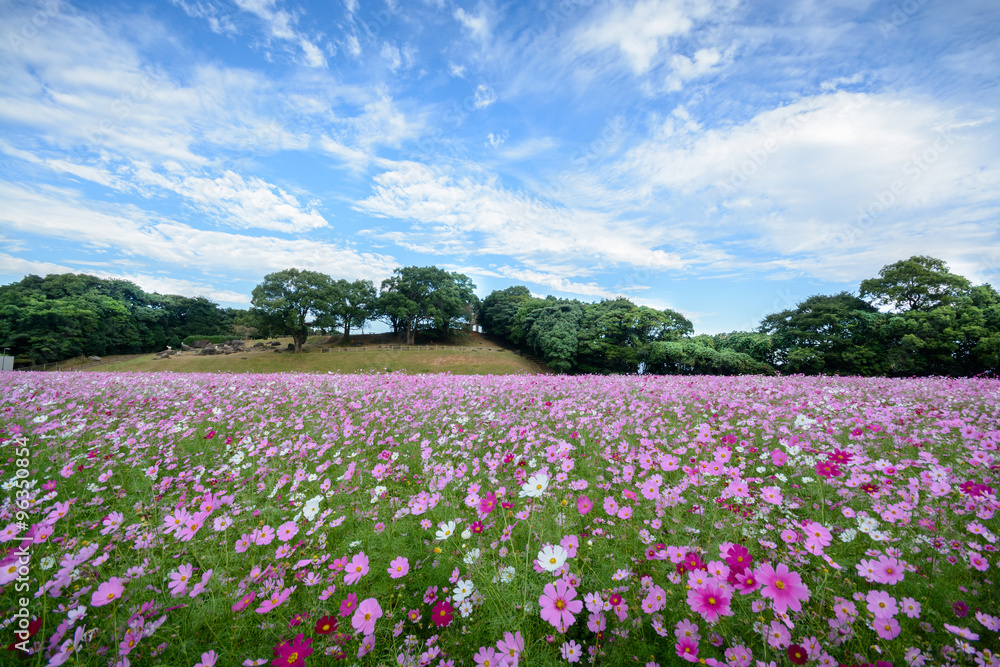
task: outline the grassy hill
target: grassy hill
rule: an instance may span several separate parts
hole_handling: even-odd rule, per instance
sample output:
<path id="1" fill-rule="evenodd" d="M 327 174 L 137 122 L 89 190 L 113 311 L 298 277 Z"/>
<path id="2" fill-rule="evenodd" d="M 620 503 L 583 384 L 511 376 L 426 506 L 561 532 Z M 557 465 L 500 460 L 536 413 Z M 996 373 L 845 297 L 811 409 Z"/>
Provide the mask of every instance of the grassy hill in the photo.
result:
<path id="1" fill-rule="evenodd" d="M 352 336 L 353 343 L 362 343 L 360 347 L 338 345 L 339 339 L 322 336 L 310 337 L 301 354 L 284 351 L 291 338 L 270 338 L 264 342 L 280 341 L 279 354 L 270 348 L 223 355 L 202 356 L 195 352 L 185 352 L 168 359 L 158 359 L 151 354 L 120 362 L 101 365 L 83 370 L 98 372 L 139 371 L 266 373 L 291 372 L 331 372 L 352 373 L 369 371 L 405 371 L 411 373 L 449 373 L 474 375 L 489 374 L 546 373 L 551 371 L 533 360 L 517 355 L 477 334 L 467 334 L 458 342 L 446 344 L 422 344 L 409 348 L 399 345 L 389 333 Z"/>

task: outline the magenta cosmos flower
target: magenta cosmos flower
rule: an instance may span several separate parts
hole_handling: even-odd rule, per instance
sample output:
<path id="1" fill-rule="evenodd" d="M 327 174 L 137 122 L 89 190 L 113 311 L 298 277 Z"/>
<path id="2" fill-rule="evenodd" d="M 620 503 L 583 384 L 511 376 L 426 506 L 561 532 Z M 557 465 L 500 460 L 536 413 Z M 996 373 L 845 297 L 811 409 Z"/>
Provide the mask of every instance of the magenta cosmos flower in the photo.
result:
<path id="1" fill-rule="evenodd" d="M 779 614 L 784 614 L 789 607 L 794 611 L 801 611 L 801 602 L 810 599 L 810 591 L 802 582 L 799 573 L 791 572 L 784 563 L 780 563 L 776 569 L 767 563 L 759 567 L 755 575 L 763 586 L 761 595 L 772 600 L 774 611 Z"/>
<path id="2" fill-rule="evenodd" d="M 124 589 L 121 579 L 113 576 L 108 582 L 102 583 L 92 595 L 91 605 L 96 607 L 105 605 L 121 597 L 123 593 Z"/>
<path id="3" fill-rule="evenodd" d="M 577 499 L 577 506 L 578 510 L 581 515 L 585 515 L 591 511 L 593 507 L 593 503 L 587 496 L 583 495 Z"/>
<path id="4" fill-rule="evenodd" d="M 453 608 L 449 601 L 440 600 L 432 607 L 432 620 L 437 627 L 446 627 L 453 621 Z"/>
<path id="5" fill-rule="evenodd" d="M 539 599 L 541 610 L 541 618 L 557 628 L 566 628 L 575 622 L 575 614 L 580 612 L 583 607 L 583 602 L 575 599 L 577 591 L 560 578 L 554 584 L 548 584 L 544 587 L 543 592 Z"/>
<path id="6" fill-rule="evenodd" d="M 313 649 L 309 646 L 313 640 L 312 638 L 304 639 L 304 634 L 300 633 L 290 642 L 282 642 L 279 646 L 274 649 L 277 656 L 270 664 L 275 667 L 302 667 L 304 664 L 304 659 L 313 653 Z"/>
<path id="7" fill-rule="evenodd" d="M 368 598 L 361 602 L 354 613 L 351 623 L 353 628 L 365 635 L 372 634 L 374 631 L 376 621 L 382 617 L 383 613 L 378 601 L 374 598 Z"/>

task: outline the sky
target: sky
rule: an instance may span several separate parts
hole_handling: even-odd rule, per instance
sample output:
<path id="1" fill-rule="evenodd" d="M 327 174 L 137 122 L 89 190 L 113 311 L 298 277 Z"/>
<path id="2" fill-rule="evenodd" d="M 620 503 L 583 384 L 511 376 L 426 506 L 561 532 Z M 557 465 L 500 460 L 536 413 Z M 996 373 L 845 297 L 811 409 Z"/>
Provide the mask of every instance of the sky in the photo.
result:
<path id="1" fill-rule="evenodd" d="M 532 293 L 591 301 L 624 296 L 639 304 L 682 312 L 701 334 L 754 329 L 766 314 L 793 307 L 810 295 L 852 291 L 886 265 L 916 255 L 936 256 L 976 284 L 1000 285 L 1000 3 L 990 0 L 868 2 L 861 0 L 559 0 L 527 2 L 436 0 L 204 0 L 68 2 L 0 0 L 0 285 L 34 275 L 74 272 L 132 280 L 146 291 L 206 297 L 224 306 L 248 308 L 252 289 L 266 274 L 292 267 L 381 283 L 396 267 L 433 265 L 471 277 L 481 297 L 513 285 L 527 285 Z"/>

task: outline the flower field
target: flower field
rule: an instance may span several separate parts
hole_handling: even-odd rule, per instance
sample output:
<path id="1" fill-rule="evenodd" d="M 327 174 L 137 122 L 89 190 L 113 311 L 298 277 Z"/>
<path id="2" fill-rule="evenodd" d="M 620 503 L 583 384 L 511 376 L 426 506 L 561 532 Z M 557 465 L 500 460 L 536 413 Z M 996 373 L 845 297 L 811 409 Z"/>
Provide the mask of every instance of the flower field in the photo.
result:
<path id="1" fill-rule="evenodd" d="M 8 373 L 0 390 L 0 627 L 3 665 L 470 665 L 735 665 L 996 665 L 1000 621 L 997 492 L 1000 469 L 1000 384 L 997 380 L 727 377 L 362 375 L 226 375 Z"/>

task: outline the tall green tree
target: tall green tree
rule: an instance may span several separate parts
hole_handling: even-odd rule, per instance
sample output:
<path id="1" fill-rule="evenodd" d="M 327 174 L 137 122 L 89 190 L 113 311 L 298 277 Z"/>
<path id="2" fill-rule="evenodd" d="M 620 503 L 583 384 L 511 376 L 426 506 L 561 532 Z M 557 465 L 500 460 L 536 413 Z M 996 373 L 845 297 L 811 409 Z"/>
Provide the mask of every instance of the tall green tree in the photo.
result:
<path id="1" fill-rule="evenodd" d="M 928 310 L 951 303 L 959 296 L 970 288 L 970 282 L 964 277 L 951 273 L 944 261 L 929 256 L 913 256 L 882 268 L 878 278 L 865 279 L 860 285 L 860 296 L 871 300 L 877 305 L 890 306 L 898 311 L 909 310 Z"/>
<path id="2" fill-rule="evenodd" d="M 414 344 L 417 331 L 422 328 L 432 329 L 440 337 L 448 336 L 453 326 L 468 317 L 466 306 L 474 300 L 475 286 L 469 278 L 463 274 L 447 272 L 437 267 L 411 267 L 396 268 L 393 275 L 382 282 L 378 303 L 378 313 L 386 320 L 405 333 L 407 344 Z"/>
<path id="3" fill-rule="evenodd" d="M 329 317 L 332 308 L 336 307 L 336 287 L 330 277 L 322 273 L 292 268 L 266 275 L 261 283 L 253 289 L 251 302 L 261 320 L 274 328 L 282 329 L 292 337 L 296 354 L 300 352 L 309 332 L 309 317 L 321 318 Z"/>
<path id="4" fill-rule="evenodd" d="M 872 305 L 846 292 L 831 296 L 819 295 L 810 297 L 798 304 L 796 308 L 769 315 L 761 323 L 760 332 L 771 335 L 775 350 L 775 358 L 784 371 L 808 373 L 851 373 L 853 369 L 851 356 L 860 353 L 868 341 L 860 335 L 865 326 L 864 315 L 878 312 Z"/>
<path id="5" fill-rule="evenodd" d="M 376 312 L 378 293 L 373 283 L 368 280 L 357 280 L 350 282 L 342 279 L 337 281 L 338 292 L 341 300 L 339 310 L 339 314 L 343 329 L 345 341 L 349 340 L 352 328 L 363 329 L 366 323 Z"/>
<path id="6" fill-rule="evenodd" d="M 532 322 L 526 340 L 531 349 L 547 364 L 555 370 L 562 373 L 571 371 L 577 364 L 580 325 L 584 313 L 582 304 L 575 302 L 564 302 L 559 304 L 539 309 L 532 313 Z"/>
<path id="7" fill-rule="evenodd" d="M 479 320 L 483 328 L 484 333 L 507 340 L 512 340 L 515 317 L 522 302 L 531 297 L 529 289 L 521 284 L 501 290 L 495 290 L 482 300 Z"/>

